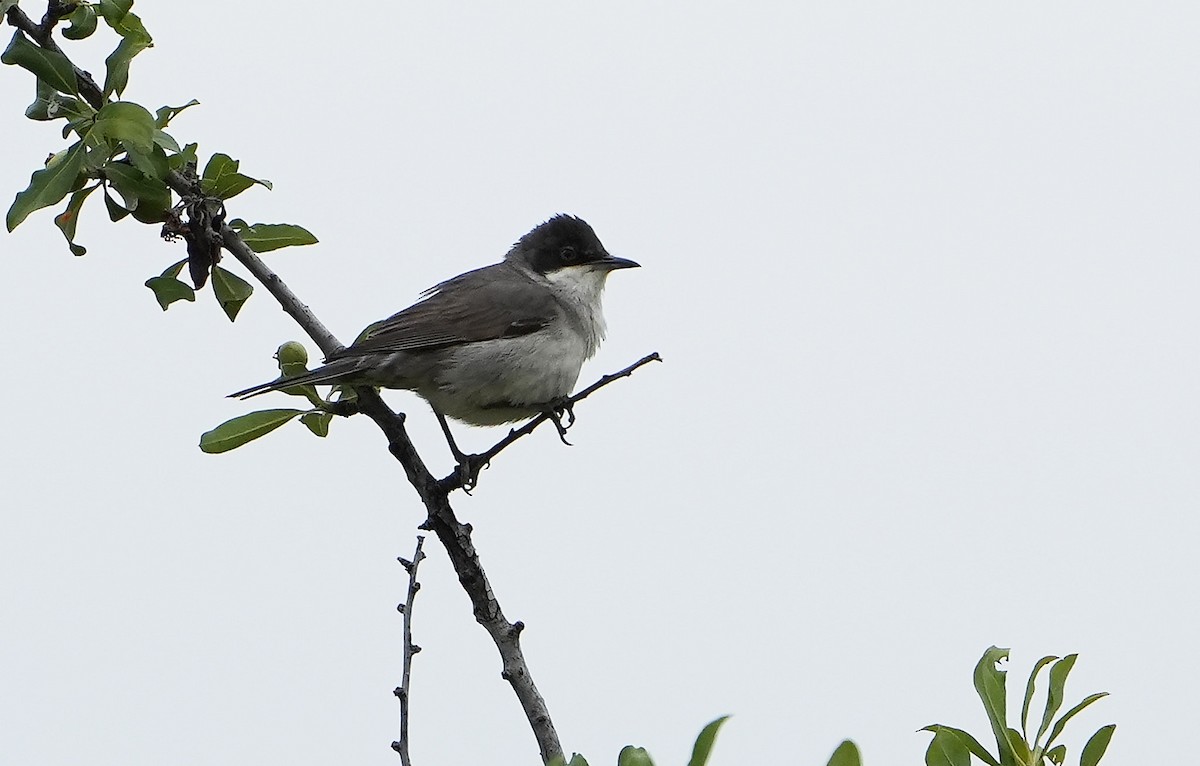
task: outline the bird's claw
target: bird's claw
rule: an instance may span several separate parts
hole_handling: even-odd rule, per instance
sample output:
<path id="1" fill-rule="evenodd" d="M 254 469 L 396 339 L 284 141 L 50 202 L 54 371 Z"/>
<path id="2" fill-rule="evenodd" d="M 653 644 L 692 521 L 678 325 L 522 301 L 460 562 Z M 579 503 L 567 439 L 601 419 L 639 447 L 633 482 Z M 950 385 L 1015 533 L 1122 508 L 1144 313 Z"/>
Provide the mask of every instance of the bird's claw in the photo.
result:
<path id="1" fill-rule="evenodd" d="M 573 446 L 566 438 L 567 430 L 575 423 L 575 416 L 573 410 L 573 403 L 568 400 L 563 400 L 547 410 L 546 414 L 548 418 L 555 426 L 559 437 L 562 443 L 568 446 Z M 563 422 L 564 414 L 566 417 L 566 423 Z"/>
<path id="2" fill-rule="evenodd" d="M 486 456 L 477 454 L 466 455 L 460 453 L 457 457 L 458 461 L 457 470 L 458 479 L 462 489 L 468 494 L 474 489 L 478 482 L 479 473 L 490 465 L 490 461 Z"/>

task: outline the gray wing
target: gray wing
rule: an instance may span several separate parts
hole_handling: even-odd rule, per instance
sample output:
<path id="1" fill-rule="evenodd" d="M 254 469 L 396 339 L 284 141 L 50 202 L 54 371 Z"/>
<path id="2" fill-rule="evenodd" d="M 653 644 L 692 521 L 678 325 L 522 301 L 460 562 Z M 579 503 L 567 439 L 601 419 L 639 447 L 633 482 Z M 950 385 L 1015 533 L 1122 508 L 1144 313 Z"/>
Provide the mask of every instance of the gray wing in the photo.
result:
<path id="1" fill-rule="evenodd" d="M 551 293 L 505 262 L 462 274 L 429 290 L 428 297 L 408 308 L 368 328 L 360 340 L 330 359 L 369 353 L 423 350 L 528 334 L 547 326 L 556 316 L 558 306 Z"/>

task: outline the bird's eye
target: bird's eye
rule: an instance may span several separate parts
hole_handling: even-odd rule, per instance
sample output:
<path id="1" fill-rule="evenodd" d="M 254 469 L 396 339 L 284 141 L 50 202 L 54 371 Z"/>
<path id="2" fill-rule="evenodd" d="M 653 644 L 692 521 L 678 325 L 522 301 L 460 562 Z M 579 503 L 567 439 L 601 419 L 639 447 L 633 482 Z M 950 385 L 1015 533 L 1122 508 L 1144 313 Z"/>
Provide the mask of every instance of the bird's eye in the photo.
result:
<path id="1" fill-rule="evenodd" d="M 574 246 L 564 246 L 560 251 L 560 258 L 563 263 L 568 264 L 576 263 L 580 257 L 579 253 Z"/>

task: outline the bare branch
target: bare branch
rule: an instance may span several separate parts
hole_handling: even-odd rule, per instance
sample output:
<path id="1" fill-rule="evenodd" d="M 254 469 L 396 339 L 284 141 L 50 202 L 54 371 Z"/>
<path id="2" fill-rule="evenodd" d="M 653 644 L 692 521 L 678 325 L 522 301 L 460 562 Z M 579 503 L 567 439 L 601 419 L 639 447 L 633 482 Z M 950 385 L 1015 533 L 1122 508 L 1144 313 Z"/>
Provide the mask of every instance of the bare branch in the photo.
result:
<path id="1" fill-rule="evenodd" d="M 480 470 L 485 467 L 503 450 L 521 438 L 532 433 L 540 425 L 548 421 L 556 421 L 557 414 L 548 411 L 540 414 L 518 429 L 510 430 L 509 434 L 483 453 L 468 456 L 467 463 L 460 463 L 455 471 L 438 482 L 439 488 L 447 493 L 460 488 L 467 490 L 473 489 Z M 570 415 L 572 423 L 574 418 L 571 408 L 599 389 L 615 381 L 629 376 L 637 369 L 653 361 L 662 361 L 661 357 L 656 351 L 617 372 L 602 376 L 598 381 L 577 394 L 564 400 L 560 409 L 567 411 Z M 564 435 L 566 428 L 556 423 L 560 430 L 560 437 Z"/>
<path id="2" fill-rule="evenodd" d="M 406 601 L 397 608 L 403 615 L 403 635 L 402 684 L 393 691 L 398 698 L 400 707 L 400 731 L 398 740 L 392 743 L 392 747 L 399 755 L 402 766 L 411 766 L 408 744 L 409 705 L 411 694 L 411 662 L 414 655 L 420 652 L 421 648 L 412 642 L 411 624 L 413 607 L 416 595 L 420 588 L 420 584 L 417 579 L 417 570 L 425 556 L 422 550 L 424 536 L 418 535 L 416 548 L 412 560 L 398 559 L 405 568 L 409 578 Z"/>

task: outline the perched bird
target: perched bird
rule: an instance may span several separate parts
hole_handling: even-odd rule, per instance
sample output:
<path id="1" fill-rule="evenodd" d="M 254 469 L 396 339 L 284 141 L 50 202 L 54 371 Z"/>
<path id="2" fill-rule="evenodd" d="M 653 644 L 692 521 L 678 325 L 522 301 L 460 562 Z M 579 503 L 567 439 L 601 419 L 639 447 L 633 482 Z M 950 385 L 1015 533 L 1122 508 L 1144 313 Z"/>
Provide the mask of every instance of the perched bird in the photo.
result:
<path id="1" fill-rule="evenodd" d="M 246 397 L 303 384 L 351 384 L 412 390 L 431 404 L 457 458 L 463 459 L 450 434 L 445 415 L 472 425 L 497 425 L 555 411 L 572 391 L 584 361 L 594 355 L 606 333 L 600 298 L 608 276 L 614 270 L 640 266 L 634 261 L 609 255 L 588 223 L 571 215 L 557 215 L 521 237 L 500 262 L 456 276 L 426 291 L 419 302 L 369 327 L 354 344 L 329 356 L 323 366 L 304 374 L 251 387 L 230 396 Z"/>

